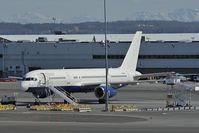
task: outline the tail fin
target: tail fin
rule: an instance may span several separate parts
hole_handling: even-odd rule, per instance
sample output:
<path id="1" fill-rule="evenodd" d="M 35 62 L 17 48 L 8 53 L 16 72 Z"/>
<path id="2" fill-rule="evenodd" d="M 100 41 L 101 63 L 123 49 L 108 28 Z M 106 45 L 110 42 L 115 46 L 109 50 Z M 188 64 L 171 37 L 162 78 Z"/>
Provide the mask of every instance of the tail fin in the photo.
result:
<path id="1" fill-rule="evenodd" d="M 137 61 L 138 61 L 138 57 L 140 46 L 142 33 L 141 31 L 137 31 L 136 34 L 135 34 L 131 44 L 130 45 L 126 55 L 120 68 L 129 70 L 134 71 L 136 71 Z"/>

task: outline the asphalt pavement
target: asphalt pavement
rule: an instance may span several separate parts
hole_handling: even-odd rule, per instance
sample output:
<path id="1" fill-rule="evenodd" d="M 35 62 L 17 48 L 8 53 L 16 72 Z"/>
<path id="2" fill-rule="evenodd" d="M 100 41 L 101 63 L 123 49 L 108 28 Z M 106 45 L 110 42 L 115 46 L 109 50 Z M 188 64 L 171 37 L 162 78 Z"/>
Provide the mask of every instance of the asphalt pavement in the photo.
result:
<path id="1" fill-rule="evenodd" d="M 69 112 L 59 111 L 32 111 L 25 107 L 24 104 L 34 102 L 34 98 L 32 94 L 26 93 L 19 90 L 21 84 L 17 83 L 0 83 L 0 97 L 7 95 L 13 95 L 17 96 L 17 100 L 18 104 L 17 109 L 13 111 L 0 111 L 0 131 L 3 133 L 87 133 L 92 132 L 99 133 L 103 132 L 104 133 L 130 133 L 134 132 L 143 133 L 174 133 L 178 132 L 182 133 L 193 132 L 198 133 L 199 129 L 199 110 L 173 111 L 153 111 L 131 112 L 103 112 L 105 105 L 97 103 L 97 99 L 95 98 L 94 93 L 78 93 L 73 95 L 81 99 L 82 103 L 90 105 L 92 108 L 92 112 L 83 113 L 68 111 Z M 116 96 L 110 100 L 110 105 L 115 104 L 113 105 L 130 104 L 135 105 L 139 108 L 145 108 L 143 107 L 152 108 L 165 107 L 166 103 L 165 101 L 168 90 L 168 86 L 163 85 L 159 84 L 156 85 L 146 84 L 136 86 L 127 86 L 118 90 L 117 96 Z M 192 93 L 192 106 L 199 106 L 198 102 L 199 100 L 199 93 L 195 92 L 196 93 Z M 55 95 L 54 100 L 58 102 L 62 101 L 62 99 Z M 48 98 L 40 101 L 44 102 L 48 102 L 52 99 Z"/>

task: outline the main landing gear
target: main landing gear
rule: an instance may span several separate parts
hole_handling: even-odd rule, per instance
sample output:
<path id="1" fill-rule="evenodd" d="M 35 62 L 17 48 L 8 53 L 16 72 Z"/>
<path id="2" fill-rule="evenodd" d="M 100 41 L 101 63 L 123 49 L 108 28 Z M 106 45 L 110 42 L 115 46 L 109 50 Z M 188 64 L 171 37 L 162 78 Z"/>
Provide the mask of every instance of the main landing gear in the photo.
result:
<path id="1" fill-rule="evenodd" d="M 106 100 L 104 99 L 100 99 L 98 100 L 99 104 L 105 104 Z"/>

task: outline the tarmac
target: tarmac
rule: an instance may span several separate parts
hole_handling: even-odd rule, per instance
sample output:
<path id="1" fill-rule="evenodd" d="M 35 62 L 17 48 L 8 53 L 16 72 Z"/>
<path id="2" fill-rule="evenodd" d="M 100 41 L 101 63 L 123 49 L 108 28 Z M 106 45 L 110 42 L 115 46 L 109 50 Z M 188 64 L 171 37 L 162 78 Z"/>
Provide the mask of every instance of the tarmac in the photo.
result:
<path id="1" fill-rule="evenodd" d="M 168 133 L 168 132 L 172 133 L 181 132 L 179 133 L 195 132 L 195 133 L 199 131 L 199 110 L 168 111 L 153 111 L 131 112 L 104 112 L 105 104 L 98 104 L 96 99 L 93 93 L 78 93 L 73 95 L 78 98 L 79 98 L 82 104 L 89 104 L 92 108 L 92 112 L 81 113 L 77 112 L 67 111 L 32 111 L 26 108 L 26 104 L 34 102 L 34 98 L 32 94 L 23 92 L 24 91 L 19 90 L 20 86 L 19 82 L 14 83 L 0 83 L 0 97 L 7 95 L 9 96 L 14 95 L 17 97 L 17 109 L 12 111 L 0 111 L 0 131 L 4 133 L 73 133 L 87 133 L 92 132 L 99 133 L 103 132 L 104 133 L 130 133 L 134 132 L 143 133 Z M 114 105 L 129 104 L 135 105 L 139 108 L 152 108 L 165 107 L 166 103 L 165 101 L 168 90 L 168 86 L 158 84 L 152 85 L 147 83 L 133 86 L 130 85 L 123 88 L 119 89 L 117 95 L 110 99 L 110 107 L 113 103 Z M 199 106 L 199 92 L 194 92 L 196 93 L 192 93 L 192 100 L 191 104 L 194 106 Z M 53 100 L 57 102 L 62 102 L 63 100 L 56 95 Z M 40 101 L 48 103 L 51 99 L 49 98 Z"/>

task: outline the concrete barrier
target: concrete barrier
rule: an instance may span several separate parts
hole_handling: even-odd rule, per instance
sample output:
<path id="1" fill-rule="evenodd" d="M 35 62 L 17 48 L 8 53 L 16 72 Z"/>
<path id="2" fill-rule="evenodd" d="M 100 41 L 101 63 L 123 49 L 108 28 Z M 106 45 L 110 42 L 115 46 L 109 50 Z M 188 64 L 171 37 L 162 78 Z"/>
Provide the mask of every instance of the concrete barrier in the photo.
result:
<path id="1" fill-rule="evenodd" d="M 199 108 L 199 107 L 193 106 L 190 106 L 186 107 L 172 107 L 158 108 L 144 108 L 139 111 L 165 111 L 163 112 L 172 111 L 177 111 L 190 110 L 198 110 Z"/>
<path id="2" fill-rule="evenodd" d="M 43 111 L 72 111 L 74 107 L 74 105 L 68 104 L 52 104 L 50 105 L 34 105 L 30 107 L 30 110 Z"/>
<path id="3" fill-rule="evenodd" d="M 157 112 L 158 111 L 163 111 L 163 108 L 158 108 Z"/>
<path id="4" fill-rule="evenodd" d="M 55 104 L 54 106 L 54 110 L 57 111 L 73 111 L 74 105 L 68 104 Z"/>
<path id="5" fill-rule="evenodd" d="M 78 105 L 73 108 L 74 111 L 83 112 L 91 112 L 92 110 L 90 106 L 86 105 Z"/>
<path id="6" fill-rule="evenodd" d="M 138 111 L 138 108 L 134 105 L 112 105 L 111 112 L 131 112 Z"/>
<path id="7" fill-rule="evenodd" d="M 1 105 L 0 103 L 0 111 L 2 111 L 15 110 L 16 108 L 16 106 L 14 105 Z"/>

